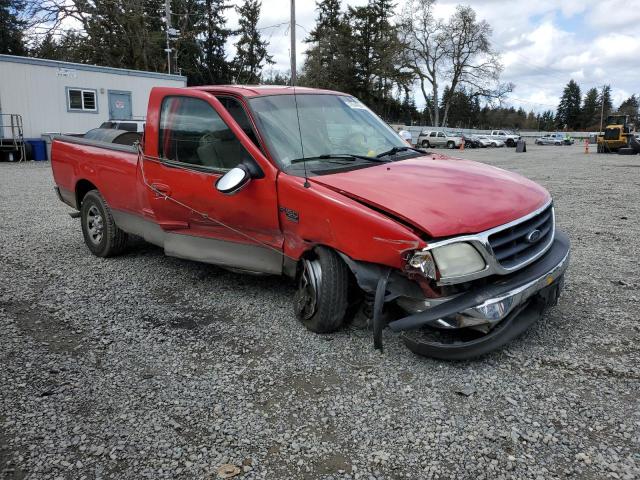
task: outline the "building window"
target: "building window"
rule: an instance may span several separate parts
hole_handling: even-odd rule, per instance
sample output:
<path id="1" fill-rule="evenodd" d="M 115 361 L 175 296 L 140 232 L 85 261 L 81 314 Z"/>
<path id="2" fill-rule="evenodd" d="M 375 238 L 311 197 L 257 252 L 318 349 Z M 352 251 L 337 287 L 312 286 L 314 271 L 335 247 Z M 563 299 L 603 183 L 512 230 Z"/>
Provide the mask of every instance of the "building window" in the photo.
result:
<path id="1" fill-rule="evenodd" d="M 77 89 L 67 88 L 68 106 L 69 111 L 83 111 L 96 112 L 97 108 L 96 91 L 94 90 Z"/>

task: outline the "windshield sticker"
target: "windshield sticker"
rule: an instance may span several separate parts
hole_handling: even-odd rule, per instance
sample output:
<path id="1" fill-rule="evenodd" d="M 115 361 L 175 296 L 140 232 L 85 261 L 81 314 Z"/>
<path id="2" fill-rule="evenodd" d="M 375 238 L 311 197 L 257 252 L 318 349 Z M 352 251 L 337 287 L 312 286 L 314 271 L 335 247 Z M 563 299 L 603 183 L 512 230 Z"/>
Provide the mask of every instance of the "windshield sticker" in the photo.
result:
<path id="1" fill-rule="evenodd" d="M 341 97 L 342 101 L 349 107 L 353 109 L 362 109 L 364 110 L 368 108 L 365 105 L 355 98 L 351 97 Z"/>

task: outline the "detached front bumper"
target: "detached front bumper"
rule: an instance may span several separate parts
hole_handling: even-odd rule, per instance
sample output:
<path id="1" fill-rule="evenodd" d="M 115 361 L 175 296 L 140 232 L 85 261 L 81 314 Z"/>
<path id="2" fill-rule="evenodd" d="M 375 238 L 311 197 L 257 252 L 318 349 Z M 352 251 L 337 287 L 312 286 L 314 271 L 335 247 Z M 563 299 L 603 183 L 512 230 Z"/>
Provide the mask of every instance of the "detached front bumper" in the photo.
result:
<path id="1" fill-rule="evenodd" d="M 467 359 L 487 353 L 500 347 L 522 333 L 540 317 L 545 307 L 555 304 L 563 286 L 564 274 L 569 264 L 570 252 L 569 236 L 557 230 L 554 242 L 545 255 L 527 267 L 492 284 L 467 292 L 427 310 L 390 322 L 389 327 L 395 331 L 415 330 L 427 326 L 443 329 L 459 328 L 452 325 L 446 319 L 457 318 L 461 326 L 469 325 L 488 324 L 493 328 L 486 334 L 473 340 L 448 343 L 421 340 L 405 334 L 404 340 L 408 348 L 417 354 L 446 359 Z"/>

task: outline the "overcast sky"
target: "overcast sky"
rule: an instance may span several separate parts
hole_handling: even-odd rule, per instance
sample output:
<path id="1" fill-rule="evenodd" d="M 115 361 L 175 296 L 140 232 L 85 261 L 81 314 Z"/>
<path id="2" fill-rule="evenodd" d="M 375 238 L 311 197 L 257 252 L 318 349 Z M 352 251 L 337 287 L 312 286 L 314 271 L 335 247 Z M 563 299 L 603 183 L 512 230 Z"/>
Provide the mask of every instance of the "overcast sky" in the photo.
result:
<path id="1" fill-rule="evenodd" d="M 473 7 L 480 18 L 488 21 L 493 28 L 493 46 L 501 52 L 504 69 L 502 81 L 512 81 L 517 87 L 509 97 L 509 103 L 514 106 L 537 110 L 554 109 L 565 85 L 571 77 L 579 83 L 584 93 L 589 88 L 607 83 L 611 85 L 614 104 L 618 104 L 633 93 L 640 94 L 640 0 L 478 0 L 465 2 L 440 0 L 436 8 L 437 17 L 448 18 L 457 4 L 464 3 Z M 269 50 L 276 62 L 275 69 L 289 71 L 289 34 L 287 25 L 262 30 L 264 37 L 270 41 Z M 299 68 L 303 64 L 305 45 L 303 40 L 315 22 L 315 0 L 297 0 L 297 54 Z M 260 26 L 265 27 L 289 21 L 289 0 L 262 0 L 263 4 Z M 343 7 L 367 4 L 367 0 L 342 0 Z M 236 13 L 229 11 L 227 16 L 232 26 L 236 23 Z M 424 103 L 420 95 L 416 90 L 416 102 L 419 106 Z M 240 4 L 243 0 L 232 0 L 232 4 Z M 397 0 L 401 7 L 405 0 Z"/>

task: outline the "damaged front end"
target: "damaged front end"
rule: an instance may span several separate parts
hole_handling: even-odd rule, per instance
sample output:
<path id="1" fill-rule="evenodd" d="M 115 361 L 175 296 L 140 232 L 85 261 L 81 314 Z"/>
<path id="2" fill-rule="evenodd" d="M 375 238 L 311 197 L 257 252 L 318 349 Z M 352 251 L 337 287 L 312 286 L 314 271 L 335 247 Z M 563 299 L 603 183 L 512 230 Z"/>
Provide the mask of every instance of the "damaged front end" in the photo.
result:
<path id="1" fill-rule="evenodd" d="M 567 235 L 555 230 L 553 207 L 549 205 L 522 219 L 478 235 L 466 236 L 435 243 L 409 257 L 406 271 L 402 272 L 371 264 L 364 264 L 345 258 L 354 273 L 361 288 L 375 294 L 373 317 L 374 345 L 382 349 L 382 329 L 388 325 L 392 331 L 400 332 L 407 347 L 416 354 L 444 359 L 460 360 L 476 357 L 497 349 L 522 333 L 541 316 L 544 309 L 556 303 L 562 289 L 570 255 L 570 243 Z M 409 315 L 389 322 L 383 321 L 383 304 L 393 302 Z M 438 247 L 462 244 L 471 246 L 478 257 L 466 247 L 444 254 L 434 251 Z M 460 257 L 467 259 L 470 266 L 464 269 Z M 448 268 L 441 268 L 448 261 Z"/>

